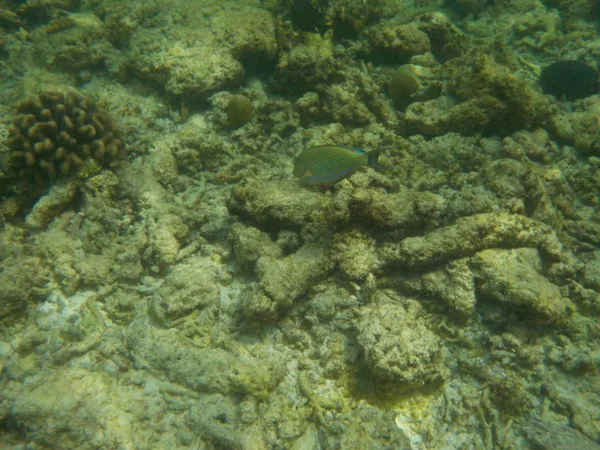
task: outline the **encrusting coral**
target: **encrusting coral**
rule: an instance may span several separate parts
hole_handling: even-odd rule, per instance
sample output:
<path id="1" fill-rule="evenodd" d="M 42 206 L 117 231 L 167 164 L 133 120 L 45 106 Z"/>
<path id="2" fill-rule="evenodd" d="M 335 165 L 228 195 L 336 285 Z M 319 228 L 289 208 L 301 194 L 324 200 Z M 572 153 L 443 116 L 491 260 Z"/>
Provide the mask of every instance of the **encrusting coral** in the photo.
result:
<path id="1" fill-rule="evenodd" d="M 46 174 L 52 181 L 60 175 L 67 175 L 75 171 L 91 158 L 100 166 L 109 165 L 125 157 L 126 153 L 123 142 L 118 138 L 118 134 L 109 115 L 92 101 L 73 92 L 66 94 L 59 92 L 46 92 L 21 102 L 16 107 L 18 113 L 9 132 L 9 138 L 6 144 L 9 148 L 11 160 L 17 168 L 37 168 Z"/>

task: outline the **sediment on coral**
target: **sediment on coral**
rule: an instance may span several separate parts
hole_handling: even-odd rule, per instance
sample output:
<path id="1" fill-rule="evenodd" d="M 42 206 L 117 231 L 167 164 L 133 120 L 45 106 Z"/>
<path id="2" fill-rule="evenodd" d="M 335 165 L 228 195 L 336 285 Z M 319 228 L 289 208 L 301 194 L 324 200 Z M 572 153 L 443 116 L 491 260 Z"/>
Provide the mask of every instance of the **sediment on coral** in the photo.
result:
<path id="1" fill-rule="evenodd" d="M 44 174 L 51 180 L 74 173 L 90 159 L 100 166 L 108 166 L 126 157 L 124 144 L 108 113 L 96 105 L 93 101 L 73 92 L 65 94 L 61 92 L 46 92 L 16 104 L 17 115 L 9 132 L 9 138 L 6 143 L 10 150 L 10 159 L 17 169 L 34 169 Z"/>

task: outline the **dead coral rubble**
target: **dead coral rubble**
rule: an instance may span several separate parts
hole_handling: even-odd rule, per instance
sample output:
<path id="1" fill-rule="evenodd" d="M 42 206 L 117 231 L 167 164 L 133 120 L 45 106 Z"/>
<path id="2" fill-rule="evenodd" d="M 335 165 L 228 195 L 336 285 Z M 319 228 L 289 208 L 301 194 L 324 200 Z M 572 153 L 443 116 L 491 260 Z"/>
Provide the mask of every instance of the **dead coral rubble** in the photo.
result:
<path id="1" fill-rule="evenodd" d="M 374 303 L 362 309 L 357 327 L 358 331 L 357 340 L 365 355 L 365 362 L 370 372 L 381 381 L 393 382 L 398 386 L 409 388 L 419 387 L 426 383 L 442 379 L 447 375 L 447 370 L 441 359 L 439 337 L 432 331 L 432 327 L 426 318 L 419 303 L 413 300 L 393 298 L 394 303 L 389 303 L 389 295 L 381 292 L 376 294 Z"/>
<path id="2" fill-rule="evenodd" d="M 72 92 L 65 94 L 58 92 L 46 92 L 21 102 L 17 106 L 18 115 L 14 120 L 7 143 L 11 153 L 11 159 L 17 167 L 28 168 L 37 168 L 45 173 L 52 180 L 61 175 L 67 175 L 75 171 L 91 158 L 100 166 L 111 164 L 125 157 L 125 148 L 109 116 L 91 100 Z"/>

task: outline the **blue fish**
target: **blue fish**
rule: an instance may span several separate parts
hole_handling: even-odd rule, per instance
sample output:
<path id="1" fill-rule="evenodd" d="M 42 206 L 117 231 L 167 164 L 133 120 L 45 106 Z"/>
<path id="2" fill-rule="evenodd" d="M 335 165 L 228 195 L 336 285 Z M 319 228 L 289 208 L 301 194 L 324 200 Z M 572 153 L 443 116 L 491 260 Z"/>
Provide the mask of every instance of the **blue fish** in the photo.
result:
<path id="1" fill-rule="evenodd" d="M 377 168 L 381 168 L 377 161 L 379 154 L 388 148 L 383 148 L 367 152 L 364 149 L 333 145 L 322 145 L 310 147 L 301 152 L 296 159 L 293 172 L 300 182 L 305 184 L 327 186 L 334 184 L 349 176 L 358 168 L 362 166 L 369 166 Z"/>

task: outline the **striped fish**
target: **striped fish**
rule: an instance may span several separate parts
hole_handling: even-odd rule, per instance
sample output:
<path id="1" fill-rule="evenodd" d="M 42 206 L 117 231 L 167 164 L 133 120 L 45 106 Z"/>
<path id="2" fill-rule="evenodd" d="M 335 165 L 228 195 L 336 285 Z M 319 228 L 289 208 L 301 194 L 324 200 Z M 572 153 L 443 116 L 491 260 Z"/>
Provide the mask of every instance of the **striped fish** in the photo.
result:
<path id="1" fill-rule="evenodd" d="M 349 176 L 359 167 L 368 165 L 377 168 L 382 167 L 377 164 L 378 155 L 387 148 L 379 149 L 369 152 L 359 148 L 352 148 L 343 146 L 331 145 L 323 145 L 310 147 L 304 150 L 296 159 L 294 167 L 294 176 L 299 177 L 299 181 L 306 184 L 327 186 L 336 183 Z"/>

